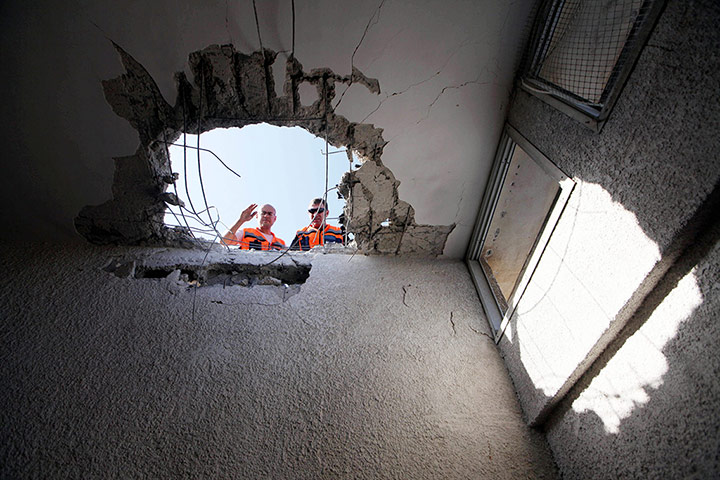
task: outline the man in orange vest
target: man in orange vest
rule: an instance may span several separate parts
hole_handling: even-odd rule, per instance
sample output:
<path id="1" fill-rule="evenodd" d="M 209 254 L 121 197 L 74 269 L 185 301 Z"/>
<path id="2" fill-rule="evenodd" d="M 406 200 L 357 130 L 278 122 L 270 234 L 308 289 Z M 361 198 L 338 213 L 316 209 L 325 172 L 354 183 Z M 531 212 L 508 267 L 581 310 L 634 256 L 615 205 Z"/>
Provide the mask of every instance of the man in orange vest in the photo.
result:
<path id="1" fill-rule="evenodd" d="M 276 220 L 276 210 L 272 205 L 266 204 L 261 207 L 260 216 L 256 210 L 258 204 L 252 204 L 242 212 L 240 217 L 220 241 L 227 245 L 239 245 L 240 249 L 269 250 L 281 250 L 286 247 L 284 241 L 273 234 L 271 228 Z M 259 228 L 244 228 L 238 232 L 239 227 L 257 215 Z"/>
<path id="2" fill-rule="evenodd" d="M 318 245 L 325 245 L 333 243 L 342 245 L 344 242 L 341 228 L 326 224 L 326 220 L 329 210 L 325 201 L 319 197 L 312 200 L 308 210 L 311 221 L 309 226 L 297 231 L 290 248 L 293 250 L 299 250 L 306 251 Z"/>

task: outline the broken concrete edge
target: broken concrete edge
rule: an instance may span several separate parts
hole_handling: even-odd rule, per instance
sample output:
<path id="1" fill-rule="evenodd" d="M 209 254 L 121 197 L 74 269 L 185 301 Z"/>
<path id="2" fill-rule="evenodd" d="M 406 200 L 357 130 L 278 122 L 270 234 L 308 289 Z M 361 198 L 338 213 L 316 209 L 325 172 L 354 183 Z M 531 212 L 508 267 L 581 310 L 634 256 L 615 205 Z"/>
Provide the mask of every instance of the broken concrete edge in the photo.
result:
<path id="1" fill-rule="evenodd" d="M 356 152 L 361 160 L 360 168 L 345 175 L 338 189 L 346 200 L 343 223 L 362 253 L 391 254 L 440 255 L 453 226 L 416 225 L 412 207 L 398 197 L 399 182 L 381 160 L 385 143 L 380 129 L 371 124 L 354 123 L 335 113 L 332 106 L 336 83 L 364 85 L 372 93 L 380 93 L 379 80 L 367 77 L 354 66 L 350 75 L 341 76 L 326 68 L 318 68 L 306 73 L 298 60 L 291 56 L 286 60 L 284 95 L 277 97 L 272 69 L 278 53 L 265 49 L 247 55 L 237 51 L 232 45 L 213 45 L 189 55 L 189 64 L 193 77 L 193 85 L 182 71 L 175 74 L 177 93 L 174 107 L 164 99 L 156 83 L 144 67 L 118 45 L 113 44 L 126 71 L 119 77 L 102 82 L 106 99 L 116 114 L 125 119 L 138 131 L 140 145 L 134 155 L 116 158 L 112 199 L 100 205 L 83 207 L 75 221 L 76 230 L 91 243 L 196 248 L 201 244 L 185 229 L 166 226 L 164 222 L 166 204 L 175 204 L 179 199 L 166 189 L 177 180 L 177 174 L 172 172 L 168 147 L 184 132 L 199 134 L 217 128 L 239 128 L 260 122 L 280 126 L 298 126 L 336 146 Z M 309 106 L 301 106 L 299 88 L 304 82 L 315 86 L 319 99 Z M 389 226 L 381 225 L 388 219 Z"/>
<path id="2" fill-rule="evenodd" d="M 173 282 L 183 282 L 189 287 L 221 285 L 225 286 L 284 285 L 302 284 L 307 280 L 312 267 L 311 262 L 313 255 L 295 252 L 228 250 L 218 244 L 211 244 L 207 242 L 205 250 L 195 249 L 149 247 L 142 250 L 131 249 L 126 253 L 112 256 L 102 269 L 120 278 L 133 278 L 166 279 Z"/>

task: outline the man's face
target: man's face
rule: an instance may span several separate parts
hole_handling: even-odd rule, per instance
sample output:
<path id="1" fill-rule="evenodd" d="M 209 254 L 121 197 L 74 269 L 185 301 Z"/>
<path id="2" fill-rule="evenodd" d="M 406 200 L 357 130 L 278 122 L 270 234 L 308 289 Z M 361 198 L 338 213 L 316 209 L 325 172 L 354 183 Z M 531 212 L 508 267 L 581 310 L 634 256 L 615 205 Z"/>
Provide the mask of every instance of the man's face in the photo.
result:
<path id="1" fill-rule="evenodd" d="M 310 216 L 311 222 L 311 226 L 315 228 L 319 228 L 322 224 L 328 213 L 327 209 L 323 207 L 323 203 L 313 203 L 308 207 L 308 211 Z"/>
<path id="2" fill-rule="evenodd" d="M 258 216 L 258 223 L 261 228 L 264 227 L 268 228 L 272 227 L 276 220 L 276 213 L 275 208 L 268 204 L 262 206 Z"/>

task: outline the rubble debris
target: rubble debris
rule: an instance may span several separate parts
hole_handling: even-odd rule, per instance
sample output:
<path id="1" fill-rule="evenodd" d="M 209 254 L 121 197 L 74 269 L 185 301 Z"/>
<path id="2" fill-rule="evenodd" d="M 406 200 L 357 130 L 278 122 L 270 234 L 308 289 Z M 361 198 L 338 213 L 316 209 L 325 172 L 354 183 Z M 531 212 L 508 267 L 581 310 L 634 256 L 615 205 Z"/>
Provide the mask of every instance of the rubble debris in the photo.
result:
<path id="1" fill-rule="evenodd" d="M 163 279 L 172 286 L 179 285 L 211 286 L 220 285 L 224 287 L 235 286 L 283 286 L 303 284 L 309 276 L 311 268 L 310 258 L 300 254 L 288 255 L 277 261 L 269 263 L 275 258 L 271 252 L 251 252 L 236 250 L 228 252 L 220 248 L 211 248 L 207 256 L 204 251 L 196 250 L 168 249 L 149 253 L 140 257 L 130 255 L 126 258 L 114 259 L 103 269 L 122 278 Z M 283 287 L 284 292 L 289 287 Z"/>
<path id="2" fill-rule="evenodd" d="M 168 204 L 173 205 L 184 207 L 185 205 L 183 201 L 177 197 L 178 196 L 174 193 L 169 192 L 165 192 L 159 195 L 160 200 L 161 200 Z"/>
<path id="3" fill-rule="evenodd" d="M 175 75 L 177 94 L 174 107 L 163 98 L 155 82 L 143 66 L 114 43 L 126 72 L 120 77 L 102 82 L 106 98 L 115 113 L 124 118 L 138 131 L 140 145 L 134 156 L 116 158 L 112 200 L 98 206 L 85 206 L 75 220 L 76 230 L 91 242 L 99 244 L 193 246 L 192 239 L 186 230 L 170 228 L 164 225 L 165 204 L 177 200 L 165 190 L 177 178 L 171 169 L 167 146 L 184 132 L 199 133 L 218 128 L 239 127 L 259 123 L 286 126 L 299 126 L 337 146 L 356 152 L 362 163 L 358 169 L 345 175 L 339 190 L 346 200 L 344 215 L 346 229 L 353 234 L 360 253 L 440 255 L 453 226 L 416 225 L 412 206 L 398 198 L 398 181 L 380 159 L 386 143 L 380 129 L 371 124 L 354 123 L 335 113 L 332 106 L 336 83 L 364 85 L 372 93 L 381 93 L 378 80 L 367 77 L 353 65 L 351 75 L 340 76 L 326 67 L 305 72 L 301 63 L 292 56 L 287 60 L 282 97 L 277 95 L 271 70 L 278 53 L 266 49 L 248 54 L 236 51 L 232 45 L 213 45 L 189 55 L 189 64 L 193 77 L 192 84 L 182 71 Z M 314 85 L 319 97 L 312 105 L 304 106 L 300 103 L 299 87 L 304 84 Z M 388 218 L 389 225 L 381 225 Z"/>

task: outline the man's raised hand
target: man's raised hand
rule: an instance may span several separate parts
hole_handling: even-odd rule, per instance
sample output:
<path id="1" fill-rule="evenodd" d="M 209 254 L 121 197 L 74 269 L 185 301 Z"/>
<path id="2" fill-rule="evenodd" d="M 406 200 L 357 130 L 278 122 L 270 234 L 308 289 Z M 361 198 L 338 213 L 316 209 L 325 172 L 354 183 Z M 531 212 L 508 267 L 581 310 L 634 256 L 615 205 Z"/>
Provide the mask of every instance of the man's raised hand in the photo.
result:
<path id="1" fill-rule="evenodd" d="M 244 223 L 252 219 L 253 218 L 257 217 L 257 212 L 256 210 L 258 206 L 257 204 L 252 204 L 244 210 L 241 214 L 240 219 L 239 218 L 240 223 Z"/>

